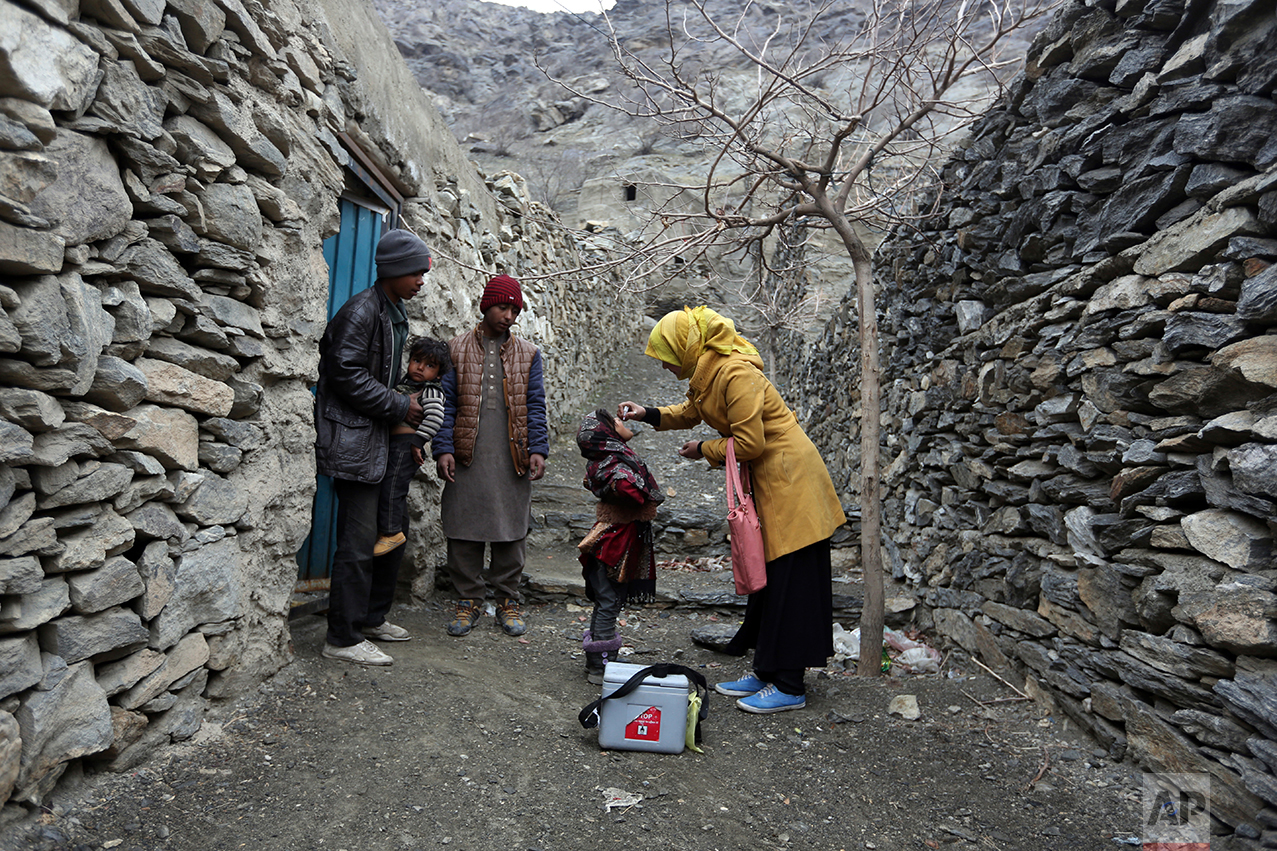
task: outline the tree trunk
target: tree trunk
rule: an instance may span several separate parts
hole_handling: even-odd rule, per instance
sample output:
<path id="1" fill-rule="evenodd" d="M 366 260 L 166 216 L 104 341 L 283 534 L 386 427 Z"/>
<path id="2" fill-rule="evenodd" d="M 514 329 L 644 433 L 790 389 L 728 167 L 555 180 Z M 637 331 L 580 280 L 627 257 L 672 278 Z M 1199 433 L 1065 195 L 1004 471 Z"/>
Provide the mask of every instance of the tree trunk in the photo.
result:
<path id="1" fill-rule="evenodd" d="M 841 238 L 853 262 L 858 305 L 861 378 L 861 465 L 860 488 L 861 510 L 861 551 L 863 598 L 860 625 L 860 652 L 857 674 L 867 676 L 880 676 L 885 609 L 881 533 L 881 494 L 879 464 L 881 401 L 879 358 L 879 338 L 871 263 L 868 252 L 844 215 L 827 216 Z"/>
<path id="2" fill-rule="evenodd" d="M 863 598 L 860 626 L 860 656 L 857 669 L 858 675 L 880 676 L 885 608 L 881 532 L 881 487 L 879 465 L 881 398 L 879 363 L 879 338 L 873 280 L 868 257 L 854 260 L 859 310 L 859 342 L 861 350 L 861 396 L 862 410 L 861 433 L 861 546 Z"/>

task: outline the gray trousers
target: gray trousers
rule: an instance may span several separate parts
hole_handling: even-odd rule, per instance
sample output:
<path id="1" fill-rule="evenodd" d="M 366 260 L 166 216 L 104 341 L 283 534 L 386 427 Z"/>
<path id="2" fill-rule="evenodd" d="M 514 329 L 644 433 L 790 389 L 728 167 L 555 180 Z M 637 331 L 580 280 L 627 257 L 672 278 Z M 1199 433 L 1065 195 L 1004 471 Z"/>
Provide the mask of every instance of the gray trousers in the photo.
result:
<path id="1" fill-rule="evenodd" d="M 608 577 L 606 566 L 596 558 L 590 557 L 588 566 L 583 572 L 589 599 L 595 603 L 591 618 L 591 636 L 596 641 L 608 640 L 616 637 L 616 626 L 623 605 L 624 587 Z"/>
<path id="2" fill-rule="evenodd" d="M 507 598 L 516 601 L 520 600 L 519 589 L 526 558 L 526 538 L 508 542 L 495 542 L 471 541 L 448 538 L 446 568 L 450 578 L 461 599 L 484 600 L 490 590 L 496 599 Z M 491 548 L 490 566 L 485 575 L 484 565 L 485 545 Z"/>

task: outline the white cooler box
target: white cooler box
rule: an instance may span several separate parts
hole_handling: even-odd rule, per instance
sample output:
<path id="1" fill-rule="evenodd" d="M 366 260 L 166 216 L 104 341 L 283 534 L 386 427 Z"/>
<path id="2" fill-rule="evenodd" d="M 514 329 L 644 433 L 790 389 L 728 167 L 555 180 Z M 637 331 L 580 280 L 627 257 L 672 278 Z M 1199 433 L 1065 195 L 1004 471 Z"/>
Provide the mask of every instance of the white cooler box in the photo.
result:
<path id="1" fill-rule="evenodd" d="M 683 674 L 672 674 L 664 678 L 646 677 L 640 685 L 627 695 L 603 701 L 599 707 L 599 746 L 606 749 L 647 751 L 678 754 L 685 749 L 689 698 L 689 681 Z M 616 691 L 634 675 L 647 666 L 617 662 L 607 662 L 601 696 L 606 697 Z"/>

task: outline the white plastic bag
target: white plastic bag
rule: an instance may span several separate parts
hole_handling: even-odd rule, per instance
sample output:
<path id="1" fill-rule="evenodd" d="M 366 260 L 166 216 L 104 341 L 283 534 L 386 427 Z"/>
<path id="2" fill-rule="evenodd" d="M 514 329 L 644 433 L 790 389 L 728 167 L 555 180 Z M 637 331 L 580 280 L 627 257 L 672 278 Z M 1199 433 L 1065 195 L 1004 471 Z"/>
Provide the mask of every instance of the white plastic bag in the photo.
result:
<path id="1" fill-rule="evenodd" d="M 911 672 L 921 674 L 938 673 L 941 659 L 938 652 L 925 646 L 920 645 L 905 650 L 896 657 L 895 662 L 909 668 Z"/>
<path id="2" fill-rule="evenodd" d="M 893 663 L 903 666 L 912 673 L 919 674 L 938 673 L 942 657 L 938 651 L 922 643 L 910 639 L 902 633 L 890 628 L 884 628 L 884 645 L 894 651 Z M 848 632 L 840 624 L 835 623 L 833 627 L 834 649 L 834 663 L 848 669 L 855 666 L 860 657 L 860 627 Z"/>
<path id="3" fill-rule="evenodd" d="M 860 632 L 859 628 L 849 632 L 844 629 L 841 624 L 835 623 L 833 627 L 834 649 L 834 662 L 846 668 L 848 661 L 854 662 L 859 659 L 860 647 Z"/>
<path id="4" fill-rule="evenodd" d="M 905 667 L 913 674 L 938 673 L 942 657 L 938 651 L 920 642 L 912 640 L 896 630 L 885 628 L 884 633 L 884 643 L 897 652 L 894 662 Z"/>

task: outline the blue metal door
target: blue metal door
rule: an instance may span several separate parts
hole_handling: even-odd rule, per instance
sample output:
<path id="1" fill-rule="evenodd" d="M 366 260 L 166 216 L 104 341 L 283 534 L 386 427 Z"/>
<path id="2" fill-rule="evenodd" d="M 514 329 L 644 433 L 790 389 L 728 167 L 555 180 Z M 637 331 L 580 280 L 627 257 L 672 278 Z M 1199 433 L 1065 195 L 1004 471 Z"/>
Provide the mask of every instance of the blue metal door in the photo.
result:
<path id="1" fill-rule="evenodd" d="M 386 225 L 385 211 L 370 208 L 366 203 L 343 197 L 340 202 L 341 224 L 339 233 L 323 242 L 323 253 L 329 268 L 329 291 L 328 316 L 329 320 L 352 295 L 372 285 L 375 280 L 375 249 Z M 299 568 L 298 591 L 326 591 L 336 539 L 336 500 L 331 478 L 322 475 L 318 477 L 311 533 L 296 556 Z"/>

